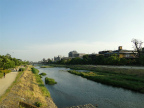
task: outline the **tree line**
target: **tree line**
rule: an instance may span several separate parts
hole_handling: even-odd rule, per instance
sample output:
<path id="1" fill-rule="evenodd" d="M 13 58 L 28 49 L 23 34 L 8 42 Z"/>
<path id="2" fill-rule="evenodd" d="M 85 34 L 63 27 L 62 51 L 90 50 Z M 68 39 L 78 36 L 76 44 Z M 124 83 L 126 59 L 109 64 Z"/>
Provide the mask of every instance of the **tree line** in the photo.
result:
<path id="1" fill-rule="evenodd" d="M 144 65 L 144 55 L 142 56 L 138 59 L 139 58 L 132 59 L 120 58 L 115 54 L 109 57 L 104 57 L 103 55 L 97 56 L 92 57 L 88 55 L 84 55 L 83 58 L 80 58 L 78 57 L 66 60 L 63 59 L 55 63 L 60 64 L 64 64 L 69 65 L 73 64 L 71 65 L 78 64 L 83 64 L 87 65 L 91 64 L 96 65 Z"/>
<path id="2" fill-rule="evenodd" d="M 30 63 L 27 61 L 23 61 L 20 59 L 12 58 L 10 54 L 5 54 L 7 55 L 0 55 L 0 69 L 1 67 L 4 71 L 4 69 L 15 68 L 15 67 L 23 64 L 24 65 Z"/>
<path id="3" fill-rule="evenodd" d="M 132 41 L 131 41 L 133 44 L 134 51 L 138 52 L 133 54 L 135 54 L 135 58 L 129 59 L 131 58 L 119 58 L 117 54 L 112 55 L 108 57 L 104 57 L 103 55 L 95 56 L 84 55 L 82 58 L 77 57 L 75 58 L 65 60 L 63 59 L 59 61 L 55 62 L 58 64 L 87 64 L 102 65 L 144 65 L 144 54 L 142 54 L 142 46 L 143 42 L 138 40 L 139 39 L 132 39 Z"/>

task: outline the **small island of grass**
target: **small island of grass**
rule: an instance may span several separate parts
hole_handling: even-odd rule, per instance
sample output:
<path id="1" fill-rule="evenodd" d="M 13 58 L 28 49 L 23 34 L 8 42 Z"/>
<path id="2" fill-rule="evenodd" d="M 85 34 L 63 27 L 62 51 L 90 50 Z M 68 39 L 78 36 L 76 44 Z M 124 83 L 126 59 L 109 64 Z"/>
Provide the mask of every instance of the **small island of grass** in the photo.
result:
<path id="1" fill-rule="evenodd" d="M 45 83 L 51 85 L 57 84 L 57 83 L 54 79 L 46 77 L 45 79 Z"/>
<path id="2" fill-rule="evenodd" d="M 41 73 L 38 75 L 40 75 L 44 76 L 48 74 L 44 73 Z"/>
<path id="3" fill-rule="evenodd" d="M 52 66 L 41 66 L 41 68 L 52 68 Z"/>

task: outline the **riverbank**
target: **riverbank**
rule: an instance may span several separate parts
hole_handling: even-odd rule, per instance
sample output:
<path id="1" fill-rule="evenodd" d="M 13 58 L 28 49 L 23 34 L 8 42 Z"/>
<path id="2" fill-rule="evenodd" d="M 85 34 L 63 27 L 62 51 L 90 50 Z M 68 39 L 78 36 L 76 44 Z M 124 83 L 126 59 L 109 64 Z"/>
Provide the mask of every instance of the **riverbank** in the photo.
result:
<path id="1" fill-rule="evenodd" d="M 72 74 L 78 75 L 80 76 L 88 79 L 91 80 L 102 83 L 102 84 L 111 85 L 116 87 L 120 87 L 135 91 L 142 93 L 144 93 L 144 69 L 140 69 L 136 68 L 137 69 L 129 68 L 124 68 L 110 67 L 106 66 L 108 67 L 99 66 L 89 65 L 65 65 L 65 66 L 65 67 L 73 69 L 73 71 L 68 71 Z M 91 72 L 79 72 L 74 70 L 88 70 Z M 60 65 L 61 66 L 56 65 L 59 67 L 64 66 L 64 65 Z"/>
<path id="2" fill-rule="evenodd" d="M 27 66 L 29 67 L 23 72 L 18 73 L 22 75 L 18 75 L 18 77 L 17 77 L 15 82 L 9 91 L 9 92 L 3 95 L 0 100 L 0 106 L 6 106 L 6 108 L 19 108 L 18 103 L 21 101 L 31 105 L 34 105 L 36 101 L 37 102 L 42 103 L 42 108 L 46 108 L 50 107 L 53 108 L 57 108 L 57 107 L 50 96 L 49 92 L 47 91 L 46 90 L 47 90 L 44 86 L 44 85 L 41 79 L 40 80 L 40 76 L 38 79 L 38 75 L 32 73 L 31 68 L 31 66 Z M 45 88 L 45 91 L 44 89 Z"/>

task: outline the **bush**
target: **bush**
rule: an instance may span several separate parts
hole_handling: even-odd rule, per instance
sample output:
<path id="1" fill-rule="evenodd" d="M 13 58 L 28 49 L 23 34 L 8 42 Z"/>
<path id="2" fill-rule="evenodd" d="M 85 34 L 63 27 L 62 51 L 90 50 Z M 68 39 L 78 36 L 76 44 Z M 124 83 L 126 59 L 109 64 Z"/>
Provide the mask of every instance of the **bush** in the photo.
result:
<path id="1" fill-rule="evenodd" d="M 41 107 L 42 105 L 42 103 L 40 102 L 35 102 L 35 104 L 37 107 Z"/>
<path id="2" fill-rule="evenodd" d="M 51 85 L 57 84 L 57 82 L 55 82 L 55 80 L 51 78 L 46 77 L 45 79 L 45 83 Z"/>
<path id="3" fill-rule="evenodd" d="M 40 75 L 44 76 L 48 74 L 44 73 L 41 73 L 38 75 Z"/>
<path id="4" fill-rule="evenodd" d="M 39 72 L 39 70 L 35 68 L 31 68 L 33 73 L 36 74 L 40 73 Z"/>
<path id="5" fill-rule="evenodd" d="M 40 78 L 42 78 L 42 75 L 39 75 Z"/>

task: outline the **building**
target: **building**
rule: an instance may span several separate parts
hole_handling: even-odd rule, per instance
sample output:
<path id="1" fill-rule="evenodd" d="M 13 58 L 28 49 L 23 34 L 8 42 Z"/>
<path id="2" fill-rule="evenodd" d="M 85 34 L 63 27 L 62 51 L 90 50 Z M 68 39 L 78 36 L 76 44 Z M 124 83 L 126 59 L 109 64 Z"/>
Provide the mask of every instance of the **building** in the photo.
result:
<path id="1" fill-rule="evenodd" d="M 83 53 L 79 53 L 76 51 L 72 51 L 68 53 L 68 56 L 73 58 L 77 57 L 81 57 L 80 58 L 84 56 L 85 55 L 87 54 Z"/>
<path id="2" fill-rule="evenodd" d="M 76 51 L 73 51 L 69 52 L 68 56 L 71 57 L 77 57 L 75 56 L 79 53 Z"/>
<path id="3" fill-rule="evenodd" d="M 60 61 L 62 58 L 62 56 L 58 55 L 58 57 L 54 57 L 54 62 Z"/>
<path id="4" fill-rule="evenodd" d="M 136 51 L 132 50 L 126 50 L 122 49 L 122 46 L 120 46 L 119 45 L 118 50 L 110 51 L 112 50 L 104 51 L 100 51 L 99 54 L 104 54 L 105 57 L 108 57 L 112 55 L 116 54 L 120 57 L 118 58 L 135 58 L 135 53 L 138 53 Z"/>

